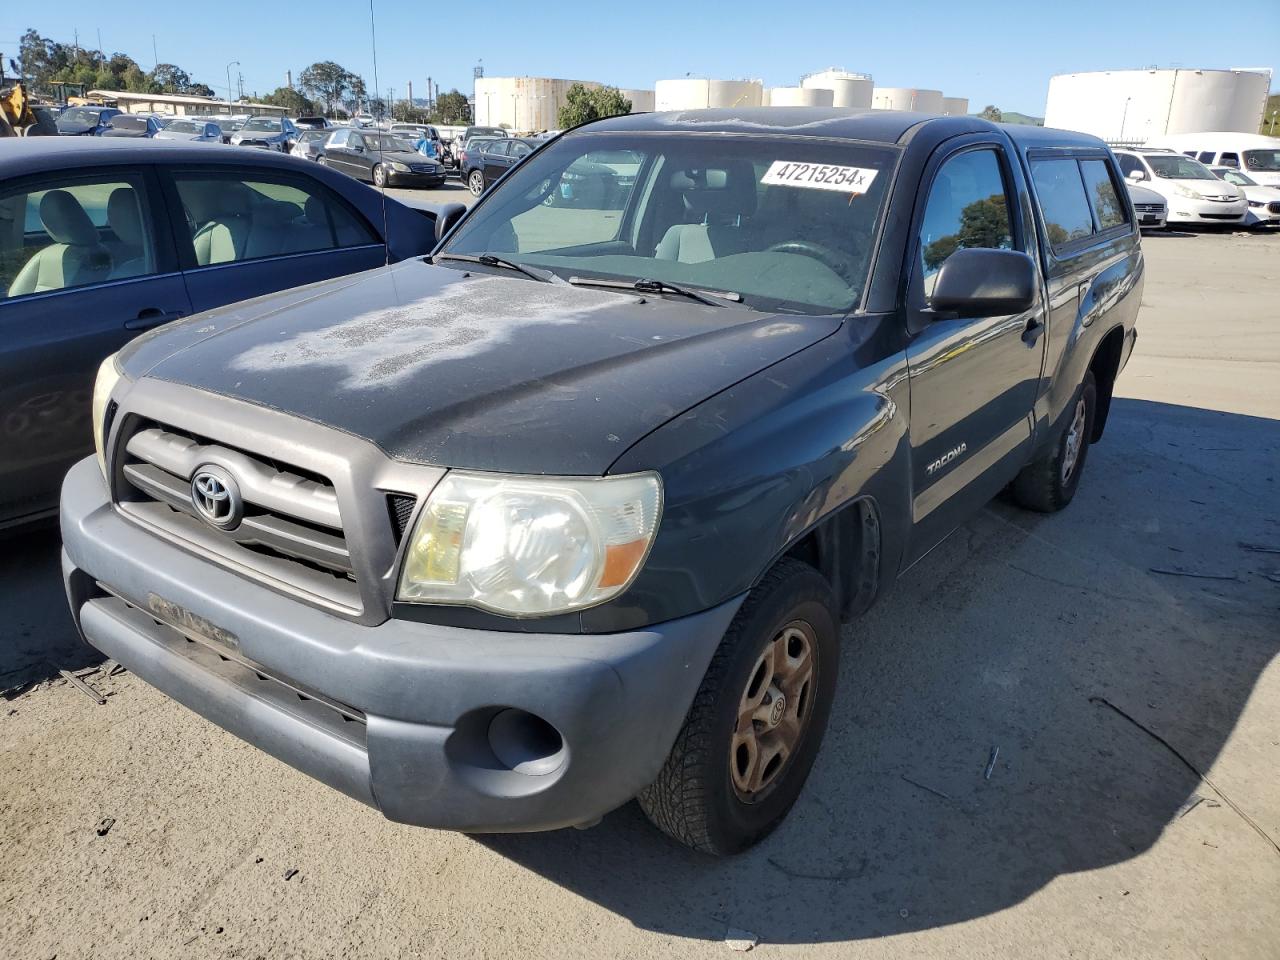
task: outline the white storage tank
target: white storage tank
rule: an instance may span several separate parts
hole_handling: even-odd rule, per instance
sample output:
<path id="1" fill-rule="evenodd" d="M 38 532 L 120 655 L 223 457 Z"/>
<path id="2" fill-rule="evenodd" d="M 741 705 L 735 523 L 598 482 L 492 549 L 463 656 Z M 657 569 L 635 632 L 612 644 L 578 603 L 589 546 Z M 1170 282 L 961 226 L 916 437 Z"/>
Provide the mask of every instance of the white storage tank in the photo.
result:
<path id="1" fill-rule="evenodd" d="M 784 87 L 773 87 L 770 92 L 769 105 L 775 107 L 798 106 L 818 106 L 829 107 L 833 105 L 833 91 L 824 88 Z"/>
<path id="2" fill-rule="evenodd" d="M 700 109 L 710 107 L 728 108 L 747 106 L 760 106 L 762 102 L 763 88 L 760 80 L 718 80 L 685 78 L 658 81 L 655 86 L 655 109 L 659 111 Z"/>
<path id="3" fill-rule="evenodd" d="M 835 67 L 804 76 L 801 81 L 801 86 L 807 89 L 827 89 L 833 92 L 833 107 L 871 108 L 874 84 L 871 75 L 859 74 Z"/>
<path id="4" fill-rule="evenodd" d="M 620 88 L 620 92 L 623 97 L 631 101 L 633 113 L 646 113 L 655 111 L 655 94 L 654 90 L 638 89 L 624 89 Z"/>
<path id="5" fill-rule="evenodd" d="M 602 86 L 598 82 L 535 77 L 482 77 L 475 80 L 475 112 L 477 125 L 503 127 L 514 133 L 526 133 L 558 128 L 558 111 L 565 101 L 568 89 L 575 83 L 581 83 L 590 89 Z"/>
<path id="6" fill-rule="evenodd" d="M 943 97 L 943 114 L 949 116 L 966 116 L 969 112 L 969 102 L 968 98 L 956 97 Z"/>
<path id="7" fill-rule="evenodd" d="M 1044 125 L 1089 133 L 1109 141 L 1138 144 L 1168 135 L 1203 131 L 1258 132 L 1271 84 L 1270 68 L 1223 70 L 1187 69 L 1162 69 L 1107 71 L 1056 75 L 1050 80 Z"/>
<path id="8" fill-rule="evenodd" d="M 941 91 L 928 89 L 912 88 L 881 87 L 876 86 L 873 91 L 872 107 L 876 109 L 912 111 L 935 114 L 943 114 L 943 95 Z"/>

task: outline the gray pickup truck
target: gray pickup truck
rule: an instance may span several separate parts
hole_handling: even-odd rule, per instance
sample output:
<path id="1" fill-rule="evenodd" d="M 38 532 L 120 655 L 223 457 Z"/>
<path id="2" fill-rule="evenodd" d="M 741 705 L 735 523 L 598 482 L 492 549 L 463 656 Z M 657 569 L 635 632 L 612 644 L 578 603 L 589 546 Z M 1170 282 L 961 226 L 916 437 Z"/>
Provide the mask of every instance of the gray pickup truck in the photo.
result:
<path id="1" fill-rule="evenodd" d="M 1002 489 L 1030 510 L 1058 511 L 1077 494 L 1090 444 L 1102 438 L 1115 381 L 1132 350 L 1144 271 L 1138 227 L 1114 158 L 1101 141 L 1073 133 L 905 113 L 771 108 L 622 116 L 571 130 L 523 160 L 450 229 L 432 256 L 218 309 L 148 333 L 102 365 L 92 403 L 98 453 L 70 470 L 61 497 L 65 581 L 73 615 L 89 643 L 213 722 L 399 822 L 474 832 L 581 827 L 634 797 L 657 826 L 685 844 L 717 855 L 741 850 L 767 835 L 795 802 L 817 754 L 836 689 L 841 632 L 899 575 Z"/>

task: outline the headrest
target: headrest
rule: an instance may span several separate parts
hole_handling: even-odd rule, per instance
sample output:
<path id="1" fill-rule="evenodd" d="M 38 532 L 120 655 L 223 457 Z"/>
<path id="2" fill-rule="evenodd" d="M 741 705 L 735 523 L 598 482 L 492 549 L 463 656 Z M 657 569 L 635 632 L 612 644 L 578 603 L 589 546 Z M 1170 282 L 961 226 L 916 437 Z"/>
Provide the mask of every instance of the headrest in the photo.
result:
<path id="1" fill-rule="evenodd" d="M 56 189 L 47 192 L 41 200 L 39 212 L 41 220 L 48 234 L 56 243 L 90 246 L 100 243 L 97 230 L 77 199 L 66 190 Z"/>
<path id="2" fill-rule="evenodd" d="M 305 202 L 304 209 L 304 214 L 308 223 L 315 226 L 328 226 L 327 209 L 323 200 L 315 195 L 310 195 Z"/>
<path id="3" fill-rule="evenodd" d="M 223 185 L 218 191 L 217 199 L 221 216 L 248 216 L 251 211 L 251 198 L 249 194 L 249 188 L 238 182 L 233 182 Z"/>
<path id="4" fill-rule="evenodd" d="M 107 207 L 107 222 L 120 241 L 130 246 L 141 246 L 143 242 L 143 232 L 137 196 L 132 187 L 119 187 L 110 194 Z"/>
<path id="5" fill-rule="evenodd" d="M 753 165 L 749 161 L 741 160 L 710 168 L 692 168 L 675 172 L 671 181 L 672 188 L 682 190 L 685 207 L 693 215 L 700 218 L 720 219 L 752 216 L 756 210 L 757 196 Z"/>

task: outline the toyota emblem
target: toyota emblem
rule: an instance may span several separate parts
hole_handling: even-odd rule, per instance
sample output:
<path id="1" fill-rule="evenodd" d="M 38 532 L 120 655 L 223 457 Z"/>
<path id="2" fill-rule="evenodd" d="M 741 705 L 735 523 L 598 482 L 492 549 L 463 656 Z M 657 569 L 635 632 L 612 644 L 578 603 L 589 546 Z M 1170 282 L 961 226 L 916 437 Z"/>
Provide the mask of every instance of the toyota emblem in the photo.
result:
<path id="1" fill-rule="evenodd" d="M 243 516 L 243 503 L 238 486 L 232 477 L 223 469 L 213 466 L 204 466 L 197 469 L 191 481 L 192 504 L 198 516 L 212 526 L 225 530 L 231 530 L 238 526 Z"/>

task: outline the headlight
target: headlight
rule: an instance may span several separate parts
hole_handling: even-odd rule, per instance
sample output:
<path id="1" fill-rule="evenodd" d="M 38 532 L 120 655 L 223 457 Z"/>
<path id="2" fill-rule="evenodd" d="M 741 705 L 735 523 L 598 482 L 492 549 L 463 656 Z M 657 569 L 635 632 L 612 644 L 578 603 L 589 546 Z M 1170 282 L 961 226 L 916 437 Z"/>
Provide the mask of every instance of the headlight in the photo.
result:
<path id="1" fill-rule="evenodd" d="M 410 602 L 467 605 L 522 618 L 592 607 L 620 593 L 630 585 L 648 555 L 658 524 L 662 498 L 661 481 L 654 472 L 603 478 L 504 477 L 500 475 L 451 472 L 437 485 L 424 505 L 405 554 L 397 597 Z"/>
<path id="2" fill-rule="evenodd" d="M 105 456 L 105 435 L 104 424 L 107 406 L 111 394 L 122 375 L 117 365 L 117 354 L 112 354 L 101 363 L 95 379 L 91 408 L 92 424 L 96 455 L 105 479 L 107 472 Z"/>
<path id="3" fill-rule="evenodd" d="M 399 161 L 391 161 L 390 165 L 392 169 L 401 172 L 408 172 L 411 168 L 406 164 Z"/>
<path id="4" fill-rule="evenodd" d="M 1204 199 L 1203 194 L 1196 190 L 1177 182 L 1174 187 L 1176 193 L 1181 196 L 1193 199 Z"/>

